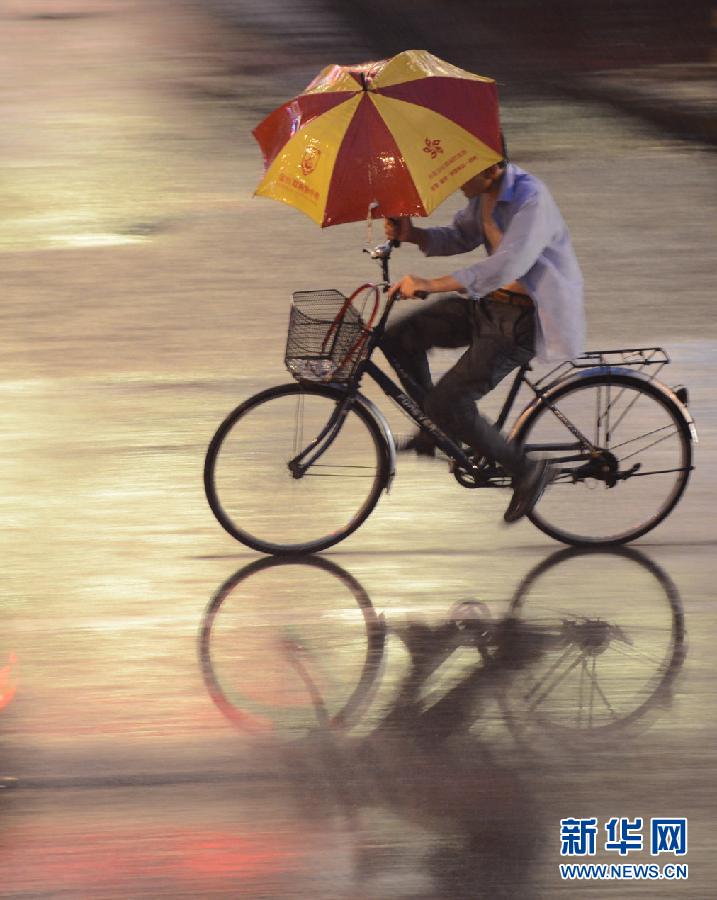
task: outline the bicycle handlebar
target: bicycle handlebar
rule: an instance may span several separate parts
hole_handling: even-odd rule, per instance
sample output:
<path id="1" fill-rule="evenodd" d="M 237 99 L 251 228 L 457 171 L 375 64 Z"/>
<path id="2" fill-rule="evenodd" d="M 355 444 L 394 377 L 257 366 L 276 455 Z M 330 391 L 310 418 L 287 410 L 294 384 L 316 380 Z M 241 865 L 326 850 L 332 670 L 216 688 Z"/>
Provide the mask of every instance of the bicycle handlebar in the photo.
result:
<path id="1" fill-rule="evenodd" d="M 382 261 L 390 259 L 391 253 L 394 247 L 400 246 L 400 242 L 396 242 L 393 240 L 387 240 L 387 241 L 371 249 L 364 248 L 364 252 L 369 254 L 374 259 Z"/>
<path id="2" fill-rule="evenodd" d="M 368 254 L 374 259 L 380 262 L 382 269 L 384 293 L 387 292 L 390 285 L 389 268 L 389 262 L 393 249 L 400 247 L 401 242 L 393 239 L 391 239 L 371 249 L 364 248 L 364 252 Z M 420 291 L 412 295 L 419 299 L 424 299 L 429 296 L 429 292 Z M 391 300 L 391 305 L 395 300 L 404 299 L 402 295 L 395 295 Z"/>

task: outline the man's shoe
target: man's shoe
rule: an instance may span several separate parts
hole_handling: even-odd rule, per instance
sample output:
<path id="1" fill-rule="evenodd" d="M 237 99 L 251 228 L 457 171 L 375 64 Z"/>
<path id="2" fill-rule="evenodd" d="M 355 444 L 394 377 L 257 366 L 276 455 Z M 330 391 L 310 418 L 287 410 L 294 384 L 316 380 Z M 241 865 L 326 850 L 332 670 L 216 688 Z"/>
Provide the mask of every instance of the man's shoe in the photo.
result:
<path id="1" fill-rule="evenodd" d="M 420 431 L 413 435 L 396 441 L 396 448 L 397 452 L 414 452 L 420 456 L 434 457 L 436 452 L 436 446 L 432 438 L 424 432 Z"/>
<path id="2" fill-rule="evenodd" d="M 547 460 L 542 459 L 533 463 L 527 473 L 514 481 L 514 489 L 513 496 L 504 515 L 504 522 L 509 523 L 516 522 L 530 512 L 539 500 L 545 488 L 552 478 L 552 471 L 549 466 Z"/>

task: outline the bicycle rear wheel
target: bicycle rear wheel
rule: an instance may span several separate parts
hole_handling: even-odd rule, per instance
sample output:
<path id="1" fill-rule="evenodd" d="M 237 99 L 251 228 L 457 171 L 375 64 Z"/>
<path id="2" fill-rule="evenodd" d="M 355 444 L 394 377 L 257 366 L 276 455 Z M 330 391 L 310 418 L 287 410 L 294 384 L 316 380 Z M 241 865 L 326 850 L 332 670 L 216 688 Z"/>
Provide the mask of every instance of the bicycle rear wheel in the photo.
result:
<path id="1" fill-rule="evenodd" d="M 209 445 L 203 478 L 208 502 L 217 519 L 229 534 L 249 547 L 266 553 L 289 554 L 316 552 L 337 543 L 358 528 L 373 509 L 389 479 L 390 465 L 385 439 L 378 424 L 359 402 L 352 405 L 336 435 L 302 477 L 294 477 L 288 463 L 320 435 L 346 394 L 334 387 L 291 383 L 262 392 L 236 408 L 222 424 Z"/>
<path id="2" fill-rule="evenodd" d="M 567 544 L 621 544 L 635 539 L 653 529 L 669 514 L 681 497 L 687 484 L 692 464 L 692 444 L 688 426 L 679 407 L 667 396 L 648 382 L 624 373 L 598 375 L 561 386 L 550 395 L 550 400 L 560 414 L 560 418 L 545 404 L 540 404 L 522 426 L 516 437 L 531 454 L 546 456 L 553 462 L 557 471 L 556 478 L 529 516 L 534 525 L 552 537 Z M 562 419 L 578 429 L 599 451 L 591 458 Z"/>

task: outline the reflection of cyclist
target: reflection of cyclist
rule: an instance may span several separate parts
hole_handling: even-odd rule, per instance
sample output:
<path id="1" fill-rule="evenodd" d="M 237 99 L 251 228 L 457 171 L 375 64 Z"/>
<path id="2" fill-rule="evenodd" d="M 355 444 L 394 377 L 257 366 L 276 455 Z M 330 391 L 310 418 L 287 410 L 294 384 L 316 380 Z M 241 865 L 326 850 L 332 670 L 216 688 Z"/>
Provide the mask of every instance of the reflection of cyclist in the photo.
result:
<path id="1" fill-rule="evenodd" d="M 426 256 L 445 256 L 468 252 L 483 244 L 489 256 L 445 276 L 431 279 L 408 274 L 392 285 L 391 292 L 409 297 L 430 293 L 442 293 L 440 298 L 387 328 L 383 344 L 420 387 L 419 395 L 411 391 L 428 416 L 452 437 L 466 443 L 480 455 L 496 461 L 513 477 L 514 494 L 504 518 L 512 523 L 531 510 L 548 480 L 545 461 L 528 461 L 521 449 L 508 443 L 478 412 L 475 403 L 512 370 L 535 356 L 544 361 L 571 359 L 581 353 L 585 330 L 582 297 L 582 278 L 565 222 L 544 183 L 511 163 L 491 166 L 461 186 L 469 202 L 448 227 L 417 228 L 408 217 L 385 221 L 387 237 L 417 244 Z M 455 365 L 433 386 L 426 354 L 431 347 L 468 348 Z M 433 456 L 434 444 L 423 431 L 410 439 L 402 448 Z"/>

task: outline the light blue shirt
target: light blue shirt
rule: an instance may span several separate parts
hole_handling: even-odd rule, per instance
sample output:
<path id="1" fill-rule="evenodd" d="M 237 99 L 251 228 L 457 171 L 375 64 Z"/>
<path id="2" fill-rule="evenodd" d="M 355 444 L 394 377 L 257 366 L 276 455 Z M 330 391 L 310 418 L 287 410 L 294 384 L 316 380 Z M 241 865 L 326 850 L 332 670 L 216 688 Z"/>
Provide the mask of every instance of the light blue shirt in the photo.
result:
<path id="1" fill-rule="evenodd" d="M 518 279 L 533 300 L 536 308 L 536 358 L 546 362 L 572 359 L 583 353 L 586 327 L 583 300 L 583 280 L 567 227 L 547 187 L 538 179 L 513 164 L 507 165 L 492 216 L 503 236 L 497 249 L 489 256 L 451 274 L 465 287 L 470 296 L 477 299 Z M 480 214 L 480 196 L 469 200 L 468 205 L 455 216 L 451 226 L 424 229 L 423 253 L 428 256 L 446 256 L 470 251 L 485 243 Z"/>

